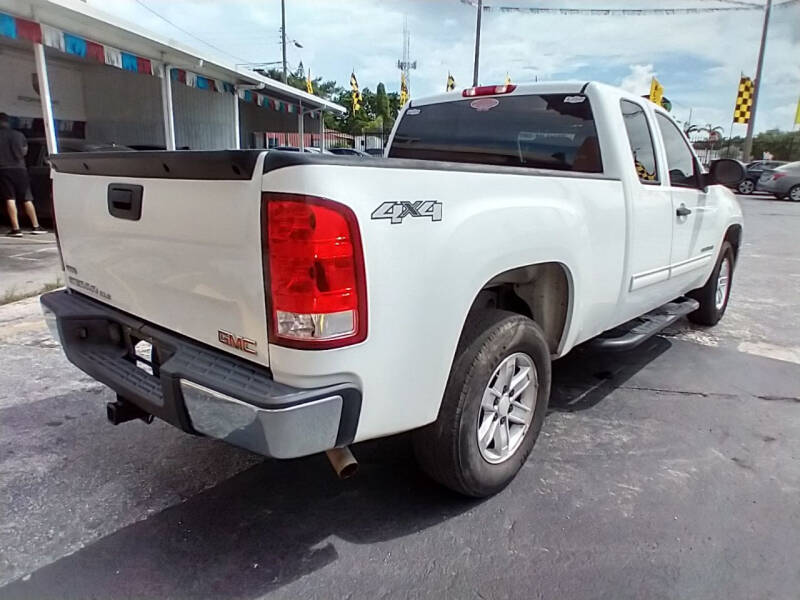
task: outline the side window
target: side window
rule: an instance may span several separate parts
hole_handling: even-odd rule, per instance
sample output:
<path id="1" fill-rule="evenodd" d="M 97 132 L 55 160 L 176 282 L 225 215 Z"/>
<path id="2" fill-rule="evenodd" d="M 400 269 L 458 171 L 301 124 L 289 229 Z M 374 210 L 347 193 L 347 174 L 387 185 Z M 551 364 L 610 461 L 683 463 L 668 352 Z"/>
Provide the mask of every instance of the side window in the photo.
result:
<path id="1" fill-rule="evenodd" d="M 669 173 L 669 178 L 671 185 L 685 187 L 697 187 L 696 162 L 683 134 L 672 121 L 661 113 L 655 113 L 663 137 Z"/>
<path id="2" fill-rule="evenodd" d="M 634 164 L 640 180 L 644 183 L 657 183 L 658 179 L 653 141 L 644 110 L 641 106 L 629 101 L 621 100 L 621 108 Z"/>

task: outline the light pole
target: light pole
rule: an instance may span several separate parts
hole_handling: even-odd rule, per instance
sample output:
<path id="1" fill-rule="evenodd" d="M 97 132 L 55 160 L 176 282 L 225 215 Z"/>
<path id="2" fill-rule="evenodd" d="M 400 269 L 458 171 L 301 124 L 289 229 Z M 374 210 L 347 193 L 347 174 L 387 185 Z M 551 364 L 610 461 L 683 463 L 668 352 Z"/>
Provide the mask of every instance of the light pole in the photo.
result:
<path id="1" fill-rule="evenodd" d="M 480 37 L 481 31 L 482 5 L 482 0 L 478 0 L 476 29 L 475 44 L 474 62 L 473 83 L 473 87 L 478 86 L 479 68 Z"/>
<path id="2" fill-rule="evenodd" d="M 285 16 L 285 0 L 281 0 L 281 19 L 282 23 L 281 28 L 282 60 L 282 80 L 285 85 L 287 82 L 287 69 L 286 46 L 286 39 Z"/>
<path id="3" fill-rule="evenodd" d="M 762 76 L 762 71 L 765 48 L 769 21 L 772 3 L 772 0 L 767 0 L 760 46 L 754 84 L 752 104 L 746 134 L 743 151 L 743 160 L 748 163 L 751 159 L 752 142 L 756 113 L 757 103 Z"/>

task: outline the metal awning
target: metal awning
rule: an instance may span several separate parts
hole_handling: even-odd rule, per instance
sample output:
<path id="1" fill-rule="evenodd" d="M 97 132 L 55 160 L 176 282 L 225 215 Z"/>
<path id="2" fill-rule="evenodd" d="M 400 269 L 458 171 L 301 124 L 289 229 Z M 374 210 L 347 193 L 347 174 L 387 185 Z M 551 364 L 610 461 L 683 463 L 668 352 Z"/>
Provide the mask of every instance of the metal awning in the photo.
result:
<path id="1" fill-rule="evenodd" d="M 178 68 L 185 69 L 238 85 L 253 85 L 280 100 L 302 106 L 305 111 L 321 110 L 343 114 L 347 111 L 345 107 L 240 67 L 220 57 L 196 50 L 173 40 L 161 37 L 136 25 L 97 9 L 79 0 L 0 0 L 0 11 L 8 12 L 29 20 L 44 23 L 101 42 L 125 49 L 138 55 Z"/>

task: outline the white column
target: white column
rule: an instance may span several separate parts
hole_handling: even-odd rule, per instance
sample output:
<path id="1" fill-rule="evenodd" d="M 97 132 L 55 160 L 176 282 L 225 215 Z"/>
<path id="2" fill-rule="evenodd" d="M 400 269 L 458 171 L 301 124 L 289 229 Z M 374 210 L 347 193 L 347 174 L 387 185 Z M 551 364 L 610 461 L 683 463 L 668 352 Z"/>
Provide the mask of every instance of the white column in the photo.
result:
<path id="1" fill-rule="evenodd" d="M 233 98 L 234 124 L 234 143 L 233 147 L 237 150 L 241 148 L 240 115 L 239 106 L 239 99 L 238 92 L 234 89 Z"/>
<path id="2" fill-rule="evenodd" d="M 48 153 L 52 156 L 58 152 L 58 147 L 54 119 L 44 47 L 41 43 L 34 43 L 33 48 L 37 72 L 42 113 L 44 123 Z"/>
<path id="3" fill-rule="evenodd" d="M 319 112 L 319 117 L 320 123 L 319 127 L 320 139 L 320 151 L 322 152 L 324 149 L 324 135 L 325 131 L 324 118 L 324 113 L 321 109 Z"/>
<path id="4" fill-rule="evenodd" d="M 162 109 L 165 140 L 165 148 L 173 152 L 176 148 L 173 102 L 171 84 L 171 70 L 170 65 L 162 65 L 161 91 L 162 95 Z"/>
<path id="5" fill-rule="evenodd" d="M 299 142 L 299 148 L 300 152 L 304 152 L 304 117 L 302 104 L 300 101 L 299 106 L 298 122 Z"/>

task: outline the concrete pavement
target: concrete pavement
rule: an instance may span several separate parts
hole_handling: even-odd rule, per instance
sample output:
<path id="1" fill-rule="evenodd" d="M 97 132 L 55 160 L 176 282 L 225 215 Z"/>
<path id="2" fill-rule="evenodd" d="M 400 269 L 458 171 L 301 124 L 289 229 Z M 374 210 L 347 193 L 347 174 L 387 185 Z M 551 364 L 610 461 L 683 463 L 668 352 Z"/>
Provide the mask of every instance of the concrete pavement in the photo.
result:
<path id="1" fill-rule="evenodd" d="M 16 299 L 40 292 L 46 287 L 57 287 L 64 283 L 54 234 L 50 233 L 35 236 L 26 232 L 23 238 L 10 238 L 6 236 L 7 227 L 0 227 L 0 305 Z"/>
<path id="2" fill-rule="evenodd" d="M 747 227 L 728 314 L 718 327 L 700 330 L 683 323 L 630 354 L 603 354 L 580 349 L 555 365 L 552 405 L 539 442 L 517 479 L 497 497 L 479 501 L 461 499 L 429 482 L 415 467 L 406 436 L 355 446 L 362 468 L 356 479 L 337 481 L 323 456 L 281 462 L 261 459 L 216 441 L 188 436 L 162 423 L 108 426 L 102 407 L 113 395 L 68 364 L 37 316 L 35 298 L 0 308 L 0 598 L 397 598 L 794 598 L 800 586 L 797 545 L 800 534 L 800 367 L 795 360 L 800 326 L 800 253 L 794 241 L 800 206 L 776 201 L 744 199 Z"/>

